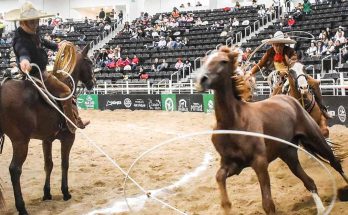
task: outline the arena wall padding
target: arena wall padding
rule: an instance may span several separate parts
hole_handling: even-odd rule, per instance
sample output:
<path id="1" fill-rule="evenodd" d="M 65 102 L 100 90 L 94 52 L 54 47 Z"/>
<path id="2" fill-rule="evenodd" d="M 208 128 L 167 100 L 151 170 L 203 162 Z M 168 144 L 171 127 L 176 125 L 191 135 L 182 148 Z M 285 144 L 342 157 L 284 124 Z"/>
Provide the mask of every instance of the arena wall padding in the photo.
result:
<path id="1" fill-rule="evenodd" d="M 116 110 L 117 109 L 142 110 L 153 110 L 176 111 L 176 110 L 184 112 L 202 112 L 211 113 L 214 109 L 214 95 L 210 94 L 172 94 L 150 95 L 133 95 L 112 94 L 108 95 L 80 95 L 77 101 L 79 108 L 84 109 Z M 348 126 L 347 112 L 348 106 L 348 96 L 324 96 L 324 102 L 328 109 L 329 113 L 332 117 L 328 122 L 330 126 L 337 124 Z M 268 98 L 268 96 L 258 96 L 253 99 L 259 101 Z"/>

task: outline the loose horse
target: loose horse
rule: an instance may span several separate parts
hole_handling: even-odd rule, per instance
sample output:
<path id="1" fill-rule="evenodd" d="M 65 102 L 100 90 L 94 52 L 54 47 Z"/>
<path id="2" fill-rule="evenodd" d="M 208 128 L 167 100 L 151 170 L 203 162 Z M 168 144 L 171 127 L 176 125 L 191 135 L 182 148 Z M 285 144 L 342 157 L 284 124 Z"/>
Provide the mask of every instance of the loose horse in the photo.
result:
<path id="1" fill-rule="evenodd" d="M 13 155 L 11 163 L 9 167 L 14 194 L 16 207 L 20 215 L 28 214 L 25 205 L 22 195 L 20 182 L 20 178 L 22 171 L 22 166 L 26 159 L 28 152 L 28 146 L 30 139 L 37 139 L 42 140 L 43 151 L 44 155 L 46 178 L 44 188 L 44 193 L 43 200 L 51 200 L 52 198 L 50 191 L 50 176 L 53 168 L 52 155 L 52 142 L 56 139 L 60 140 L 61 144 L 61 155 L 62 175 L 61 190 L 63 194 L 63 199 L 68 201 L 71 197 L 68 187 L 69 154 L 75 138 L 75 134 L 69 132 L 68 129 L 64 129 L 65 119 L 52 107 L 47 104 L 32 83 L 26 80 L 8 80 L 0 87 L 0 127 L 1 135 L 5 134 L 11 139 L 13 150 Z M 71 74 L 75 82 L 82 81 L 89 90 L 94 86 L 93 64 L 87 55 L 89 48 L 88 44 L 82 51 L 76 55 L 77 59 L 76 65 L 74 70 Z"/>
<path id="2" fill-rule="evenodd" d="M 198 91 L 204 91 L 211 88 L 215 93 L 215 107 L 216 125 L 214 130 L 241 130 L 262 133 L 280 138 L 298 145 L 300 144 L 309 152 L 328 161 L 335 170 L 340 173 L 344 179 L 348 184 L 348 179 L 345 174 L 339 161 L 334 155 L 329 146 L 322 135 L 318 126 L 311 117 L 294 98 L 284 95 L 277 95 L 263 101 L 251 103 L 242 101 L 232 76 L 236 75 L 235 73 L 238 53 L 233 52 L 227 47 L 221 47 L 219 52 L 212 54 L 208 56 L 205 63 L 201 68 L 197 78 L 196 86 Z M 288 166 L 294 175 L 298 177 L 312 194 L 320 213 L 324 211 L 324 207 L 317 192 L 317 188 L 313 180 L 305 172 L 301 166 L 298 158 L 297 149 L 271 140 L 266 140 L 262 138 L 238 135 L 222 134 L 212 134 L 212 141 L 217 151 L 221 157 L 221 165 L 219 170 L 217 171 L 216 178 L 221 195 L 221 205 L 227 215 L 230 213 L 231 205 L 226 188 L 226 179 L 231 176 L 238 175 L 245 167 L 252 167 L 256 174 L 260 184 L 262 195 L 262 203 L 264 211 L 268 214 L 275 214 L 275 206 L 272 199 L 268 169 L 269 163 L 278 158 L 282 159 Z"/>
<path id="3" fill-rule="evenodd" d="M 289 88 L 287 92 L 288 95 L 293 97 L 298 100 L 304 109 L 309 113 L 319 126 L 324 137 L 327 138 L 329 137 L 329 131 L 328 126 L 327 119 L 322 112 L 319 106 L 315 100 L 314 96 L 309 90 L 308 83 L 305 76 L 304 67 L 301 63 L 295 63 L 289 71 L 286 78 L 287 78 L 289 84 Z M 273 93 L 273 95 L 279 94 L 283 94 L 282 87 L 274 87 L 276 88 Z M 273 79 L 277 79 L 277 75 L 274 71 L 270 74 L 269 81 Z M 275 84 L 275 81 L 272 82 Z"/>

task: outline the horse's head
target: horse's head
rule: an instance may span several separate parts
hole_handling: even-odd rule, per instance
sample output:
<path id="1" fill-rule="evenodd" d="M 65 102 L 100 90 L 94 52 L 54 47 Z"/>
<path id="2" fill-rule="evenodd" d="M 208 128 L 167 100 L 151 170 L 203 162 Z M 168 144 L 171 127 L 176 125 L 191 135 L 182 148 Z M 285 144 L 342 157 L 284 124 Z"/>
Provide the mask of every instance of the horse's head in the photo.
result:
<path id="1" fill-rule="evenodd" d="M 90 46 L 89 44 L 85 46 L 82 51 L 77 53 L 77 62 L 75 68 L 75 72 L 77 80 L 81 81 L 86 87 L 88 90 L 92 89 L 95 83 L 94 71 L 93 70 L 94 66 L 92 61 L 88 56 L 87 54 L 90 48 Z"/>
<path id="2" fill-rule="evenodd" d="M 233 51 L 228 47 L 224 46 L 219 49 L 219 51 L 213 53 L 206 57 L 205 61 L 202 67 L 197 71 L 196 82 L 196 89 L 201 92 L 205 91 L 209 89 L 218 89 L 221 83 L 225 81 L 231 81 L 231 77 L 236 74 L 234 74 L 237 67 L 237 61 L 238 53 Z"/>
<path id="3" fill-rule="evenodd" d="M 295 85 L 295 86 L 297 89 L 302 95 L 308 93 L 308 88 L 309 90 L 308 84 L 304 70 L 304 65 L 300 63 L 297 62 L 291 67 L 289 71 L 289 75 L 294 79 Z"/>

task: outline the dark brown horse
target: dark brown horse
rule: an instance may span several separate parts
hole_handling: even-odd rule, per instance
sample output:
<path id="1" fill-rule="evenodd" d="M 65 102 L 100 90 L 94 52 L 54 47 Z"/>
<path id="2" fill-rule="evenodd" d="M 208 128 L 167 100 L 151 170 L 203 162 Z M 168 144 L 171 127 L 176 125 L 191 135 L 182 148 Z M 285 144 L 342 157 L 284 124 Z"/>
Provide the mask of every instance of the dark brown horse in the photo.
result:
<path id="1" fill-rule="evenodd" d="M 263 101 L 252 103 L 242 101 L 237 89 L 235 82 L 232 78 L 235 74 L 237 59 L 238 54 L 223 46 L 218 52 L 208 56 L 199 74 L 197 74 L 197 90 L 204 91 L 208 89 L 213 89 L 215 93 L 215 105 L 216 125 L 215 130 L 226 130 L 230 129 L 248 131 L 261 133 L 277 137 L 303 147 L 314 155 L 327 160 L 334 169 L 341 174 L 344 179 L 348 183 L 339 160 L 335 157 L 317 125 L 311 117 L 301 106 L 298 101 L 289 96 L 283 95 L 277 95 Z M 212 141 L 221 158 L 221 166 L 217 173 L 216 177 L 221 194 L 221 204 L 226 214 L 230 214 L 231 203 L 228 197 L 226 187 L 226 179 L 231 176 L 238 175 L 245 167 L 252 167 L 256 173 L 260 184 L 262 195 L 262 204 L 264 209 L 267 214 L 275 214 L 275 206 L 272 199 L 268 169 L 268 164 L 277 158 L 282 159 L 288 166 L 294 175 L 296 175 L 304 184 L 307 189 L 311 192 L 320 212 L 324 212 L 324 207 L 317 193 L 317 188 L 313 180 L 305 172 L 301 166 L 298 158 L 297 149 L 284 144 L 262 138 L 238 135 L 223 134 L 213 134 Z"/>
<path id="2" fill-rule="evenodd" d="M 21 190 L 20 179 L 22 171 L 22 166 L 26 159 L 28 152 L 28 146 L 30 139 L 38 139 L 43 141 L 42 145 L 44 154 L 46 178 L 44 188 L 44 193 L 43 200 L 51 200 L 52 198 L 50 191 L 50 176 L 53 168 L 52 155 L 52 142 L 56 139 L 60 140 L 61 144 L 61 153 L 62 177 L 61 190 L 63 194 L 63 199 L 68 201 L 71 197 L 68 187 L 69 154 L 75 138 L 75 134 L 69 132 L 65 127 L 65 119 L 52 107 L 45 102 L 31 82 L 26 80 L 8 80 L 1 86 L 0 99 L 0 129 L 2 135 L 6 134 L 11 139 L 13 150 L 13 157 L 9 168 L 14 194 L 16 207 L 20 215 L 28 214 L 26 210 Z M 89 90 L 94 86 L 93 66 L 92 62 L 87 55 L 90 46 L 88 44 L 81 53 L 77 53 L 77 62 L 74 70 L 71 74 L 76 83 L 81 80 Z"/>

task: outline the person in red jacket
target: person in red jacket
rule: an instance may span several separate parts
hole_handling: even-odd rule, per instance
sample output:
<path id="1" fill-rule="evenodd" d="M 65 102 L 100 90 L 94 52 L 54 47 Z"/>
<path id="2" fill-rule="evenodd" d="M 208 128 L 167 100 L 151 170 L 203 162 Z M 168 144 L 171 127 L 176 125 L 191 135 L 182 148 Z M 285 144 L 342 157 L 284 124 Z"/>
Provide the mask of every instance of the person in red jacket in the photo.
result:
<path id="1" fill-rule="evenodd" d="M 134 71 L 139 63 L 139 59 L 134 53 L 134 56 L 131 62 L 131 66 L 133 71 Z"/>
<path id="2" fill-rule="evenodd" d="M 296 22 L 295 19 L 291 16 L 290 15 L 288 21 L 288 25 L 291 29 L 292 27 Z"/>

